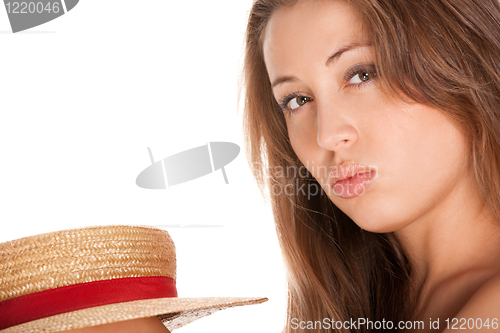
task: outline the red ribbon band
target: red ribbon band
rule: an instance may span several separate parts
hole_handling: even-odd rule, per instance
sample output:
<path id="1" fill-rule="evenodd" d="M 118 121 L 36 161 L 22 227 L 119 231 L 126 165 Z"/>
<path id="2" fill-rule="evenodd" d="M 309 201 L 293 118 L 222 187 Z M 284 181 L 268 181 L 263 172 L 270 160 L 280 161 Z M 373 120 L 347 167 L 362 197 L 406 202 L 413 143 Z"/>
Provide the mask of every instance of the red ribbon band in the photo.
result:
<path id="1" fill-rule="evenodd" d="M 17 297 L 0 302 L 0 330 L 34 320 L 68 312 L 104 305 L 146 299 L 170 297 L 177 297 L 175 280 L 167 277 L 132 277 L 90 282 L 51 289 Z"/>

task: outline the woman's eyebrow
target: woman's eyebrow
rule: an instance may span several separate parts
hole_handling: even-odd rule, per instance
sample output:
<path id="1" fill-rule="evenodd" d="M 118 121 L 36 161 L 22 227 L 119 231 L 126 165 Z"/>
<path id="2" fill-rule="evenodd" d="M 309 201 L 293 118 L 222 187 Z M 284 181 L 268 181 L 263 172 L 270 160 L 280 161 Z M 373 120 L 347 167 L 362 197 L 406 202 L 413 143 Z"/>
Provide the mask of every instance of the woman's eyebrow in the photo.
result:
<path id="1" fill-rule="evenodd" d="M 350 43 L 341 48 L 328 58 L 325 65 L 328 66 L 339 59 L 344 53 L 355 49 L 358 48 L 371 46 L 372 45 L 368 43 L 364 43 L 354 42 L 355 43 Z M 272 83 L 271 88 L 273 89 L 277 86 L 284 83 L 288 82 L 292 82 L 297 80 L 297 78 L 293 76 L 283 76 L 279 77 Z"/>
<path id="2" fill-rule="evenodd" d="M 278 85 L 282 84 L 286 82 L 292 82 L 297 80 L 295 77 L 291 76 L 283 76 L 278 78 L 272 83 L 271 88 L 273 89 Z"/>
<path id="3" fill-rule="evenodd" d="M 328 59 L 325 64 L 327 66 L 331 65 L 331 63 L 337 61 L 345 52 L 350 51 L 357 48 L 371 46 L 369 43 L 360 43 L 356 42 L 354 43 L 350 43 L 341 48 L 331 56 Z"/>

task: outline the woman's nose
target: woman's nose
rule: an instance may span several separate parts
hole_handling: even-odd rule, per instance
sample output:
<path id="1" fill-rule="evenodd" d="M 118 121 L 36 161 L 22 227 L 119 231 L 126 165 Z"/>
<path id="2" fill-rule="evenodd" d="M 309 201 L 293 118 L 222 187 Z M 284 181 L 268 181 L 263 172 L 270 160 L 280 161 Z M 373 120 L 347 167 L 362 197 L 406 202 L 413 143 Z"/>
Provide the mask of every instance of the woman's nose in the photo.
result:
<path id="1" fill-rule="evenodd" d="M 318 115 L 317 119 L 318 123 L 317 126 L 318 130 L 317 137 L 317 141 L 320 147 L 326 150 L 337 151 L 349 148 L 351 146 L 358 140 L 358 133 L 351 120 L 344 116 L 338 110 L 334 110 L 331 108 L 320 110 L 318 110 L 317 115 Z"/>

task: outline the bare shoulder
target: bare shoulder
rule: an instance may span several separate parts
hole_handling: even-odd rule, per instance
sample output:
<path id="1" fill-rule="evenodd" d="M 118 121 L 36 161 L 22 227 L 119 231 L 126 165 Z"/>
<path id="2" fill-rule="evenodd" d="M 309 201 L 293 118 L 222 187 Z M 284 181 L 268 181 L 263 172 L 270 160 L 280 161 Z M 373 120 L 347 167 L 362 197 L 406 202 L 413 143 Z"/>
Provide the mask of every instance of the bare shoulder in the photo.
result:
<path id="1" fill-rule="evenodd" d="M 497 331 L 500 327 L 499 321 L 500 319 L 500 274 L 497 274 L 485 282 L 473 295 L 455 317 L 458 319 L 457 324 L 458 328 L 462 322 L 465 323 L 465 328 L 469 324 L 474 327 L 468 327 L 468 332 L 481 331 Z M 451 332 L 452 330 L 445 329 L 444 332 Z M 484 326 L 484 323 L 488 323 L 489 328 Z M 480 323 L 482 323 L 482 329 L 479 329 Z M 473 324 L 471 320 L 475 321 Z"/>

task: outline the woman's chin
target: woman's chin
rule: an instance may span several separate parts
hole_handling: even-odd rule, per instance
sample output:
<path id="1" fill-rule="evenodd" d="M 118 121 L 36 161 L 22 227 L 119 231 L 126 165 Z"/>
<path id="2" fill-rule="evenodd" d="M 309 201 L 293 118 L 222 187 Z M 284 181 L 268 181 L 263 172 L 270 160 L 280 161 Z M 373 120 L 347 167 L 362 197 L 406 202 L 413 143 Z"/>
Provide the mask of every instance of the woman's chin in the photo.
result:
<path id="1" fill-rule="evenodd" d="M 355 223 L 363 230 L 375 233 L 387 233 L 397 231 L 399 228 L 395 226 L 389 225 L 386 224 L 388 223 L 380 224 L 369 222 L 371 223 L 361 224 Z"/>
<path id="2" fill-rule="evenodd" d="M 397 231 L 406 226 L 410 222 L 406 222 L 406 219 L 398 218 L 393 215 L 386 214 L 382 213 L 376 214 L 360 214 L 358 213 L 351 216 L 347 214 L 361 229 L 371 232 L 378 233 L 386 233 L 393 232 Z"/>

